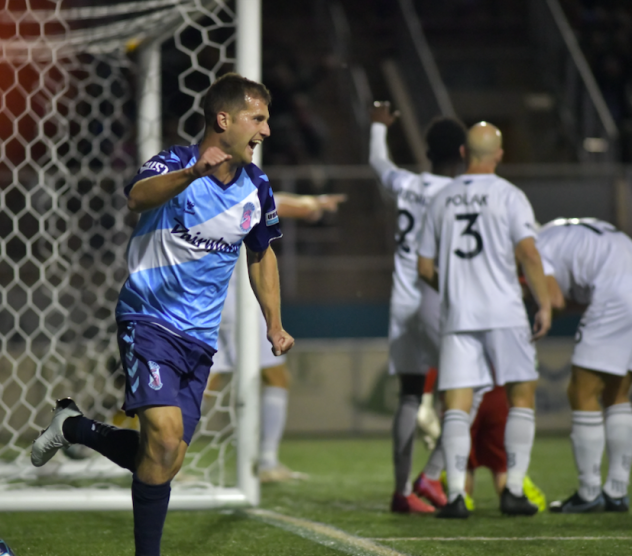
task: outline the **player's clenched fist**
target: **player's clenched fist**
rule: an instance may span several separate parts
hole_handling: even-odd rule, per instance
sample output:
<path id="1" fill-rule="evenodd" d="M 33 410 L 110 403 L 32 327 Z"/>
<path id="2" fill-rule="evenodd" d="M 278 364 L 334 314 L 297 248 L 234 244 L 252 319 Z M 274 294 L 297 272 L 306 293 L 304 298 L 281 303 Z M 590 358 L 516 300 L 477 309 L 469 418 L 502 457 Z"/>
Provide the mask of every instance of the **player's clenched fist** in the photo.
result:
<path id="1" fill-rule="evenodd" d="M 198 160 L 193 167 L 193 173 L 198 178 L 209 174 L 220 164 L 232 158 L 232 155 L 227 154 L 218 147 L 213 146 L 206 149 L 200 156 Z"/>
<path id="2" fill-rule="evenodd" d="M 370 115 L 372 123 L 381 123 L 387 126 L 387 127 L 393 124 L 400 114 L 399 111 L 391 112 L 390 102 L 386 101 L 375 101 L 370 110 Z"/>
<path id="3" fill-rule="evenodd" d="M 293 347 L 294 343 L 294 338 L 285 331 L 285 330 L 281 329 L 276 332 L 268 332 L 268 339 L 272 345 L 272 351 L 275 356 L 279 356 L 285 354 Z"/>

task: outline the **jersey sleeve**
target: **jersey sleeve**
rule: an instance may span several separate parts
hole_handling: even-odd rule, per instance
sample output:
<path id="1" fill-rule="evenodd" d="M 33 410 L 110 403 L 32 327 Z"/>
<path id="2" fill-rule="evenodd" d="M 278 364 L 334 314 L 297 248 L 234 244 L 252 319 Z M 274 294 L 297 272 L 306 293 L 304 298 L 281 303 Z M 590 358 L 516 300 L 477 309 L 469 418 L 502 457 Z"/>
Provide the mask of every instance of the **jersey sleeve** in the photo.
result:
<path id="1" fill-rule="evenodd" d="M 430 259 L 435 259 L 437 255 L 437 232 L 436 211 L 438 206 L 435 198 L 429 207 L 424 216 L 417 240 L 418 249 L 417 254 L 422 257 Z"/>
<path id="2" fill-rule="evenodd" d="M 125 186 L 124 191 L 125 195 L 128 196 L 133 186 L 140 180 L 151 177 L 168 173 L 177 170 L 183 169 L 186 166 L 181 157 L 169 150 L 165 150 L 156 155 L 143 164 L 129 184 Z"/>
<path id="3" fill-rule="evenodd" d="M 390 160 L 386 141 L 387 127 L 381 123 L 373 123 L 371 127 L 369 162 L 373 169 L 378 175 L 381 185 L 385 188 L 387 192 L 393 195 L 401 188 L 401 181 L 410 179 L 415 177 L 416 175 L 406 170 L 400 169 Z"/>
<path id="4" fill-rule="evenodd" d="M 510 230 L 511 238 L 514 246 L 527 237 L 536 237 L 536 228 L 535 219 L 532 207 L 525 194 L 513 185 L 509 197 L 507 206 Z"/>
<path id="5" fill-rule="evenodd" d="M 244 242 L 250 251 L 259 252 L 265 251 L 273 240 L 282 237 L 276 205 L 274 199 L 272 188 L 270 186 L 268 178 L 265 174 L 258 174 L 256 178 L 259 182 L 257 186 L 259 199 L 262 209 L 262 214 L 260 222 L 254 226 L 244 239 Z"/>

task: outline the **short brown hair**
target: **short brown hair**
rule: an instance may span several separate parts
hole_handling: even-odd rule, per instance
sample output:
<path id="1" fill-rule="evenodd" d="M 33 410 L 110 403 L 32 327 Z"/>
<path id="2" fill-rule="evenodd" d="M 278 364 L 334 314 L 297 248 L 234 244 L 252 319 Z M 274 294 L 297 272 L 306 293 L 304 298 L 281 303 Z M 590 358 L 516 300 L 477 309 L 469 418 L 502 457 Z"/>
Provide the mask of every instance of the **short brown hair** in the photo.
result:
<path id="1" fill-rule="evenodd" d="M 217 114 L 221 111 L 235 112 L 246 108 L 246 96 L 249 94 L 264 101 L 269 106 L 271 102 L 271 96 L 269 90 L 262 84 L 248 79 L 236 73 L 231 72 L 225 74 L 213 82 L 205 95 L 203 103 L 205 123 L 207 129 L 215 125 Z"/>

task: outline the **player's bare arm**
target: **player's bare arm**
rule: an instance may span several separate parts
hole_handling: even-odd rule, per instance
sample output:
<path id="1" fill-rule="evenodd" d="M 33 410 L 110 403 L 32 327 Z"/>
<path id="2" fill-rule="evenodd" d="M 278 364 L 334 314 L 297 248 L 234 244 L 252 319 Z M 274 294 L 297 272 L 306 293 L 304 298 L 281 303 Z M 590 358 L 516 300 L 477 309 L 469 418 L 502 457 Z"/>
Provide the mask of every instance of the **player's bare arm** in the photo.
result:
<path id="1" fill-rule="evenodd" d="M 231 159 L 231 155 L 224 152 L 220 148 L 211 146 L 202 153 L 196 163 L 191 167 L 176 171 L 154 176 L 138 181 L 131 190 L 128 199 L 128 208 L 133 212 L 140 213 L 161 206 L 186 189 L 192 182 L 201 177 L 212 174 L 223 162 Z"/>
<path id="2" fill-rule="evenodd" d="M 250 281 L 254 292 L 261 307 L 267 326 L 267 336 L 272 345 L 272 350 L 275 355 L 281 355 L 289 351 L 294 344 L 294 339 L 282 328 L 280 308 L 280 289 L 277 259 L 272 248 L 268 247 L 265 251 L 261 252 L 248 251 L 248 266 Z"/>
<path id="3" fill-rule="evenodd" d="M 399 111 L 391 112 L 391 106 L 389 101 L 375 101 L 370 110 L 371 123 L 381 123 L 389 127 L 396 121 L 400 114 Z"/>
<path id="4" fill-rule="evenodd" d="M 420 277 L 434 289 L 438 291 L 439 287 L 438 282 L 438 274 L 435 267 L 433 258 L 431 259 L 419 256 L 418 259 L 418 270 Z"/>
<path id="5" fill-rule="evenodd" d="M 552 309 L 562 311 L 566 308 L 567 303 L 557 281 L 554 276 L 550 275 L 546 275 L 545 277 L 548 291 L 551 302 Z"/>
<path id="6" fill-rule="evenodd" d="M 339 204 L 347 200 L 347 196 L 343 194 L 319 195 L 320 196 L 304 195 L 300 195 L 284 192 L 275 193 L 275 201 L 279 217 L 284 218 L 302 219 L 311 222 L 316 222 L 321 219 L 326 212 L 331 213 L 337 212 Z"/>
<path id="7" fill-rule="evenodd" d="M 515 255 L 523 270 L 528 285 L 539 308 L 534 319 L 533 335 L 532 339 L 537 340 L 546 335 L 551 325 L 551 302 L 546 279 L 543 271 L 542 262 L 533 237 L 528 237 L 521 240 L 516 247 L 515 251 Z"/>

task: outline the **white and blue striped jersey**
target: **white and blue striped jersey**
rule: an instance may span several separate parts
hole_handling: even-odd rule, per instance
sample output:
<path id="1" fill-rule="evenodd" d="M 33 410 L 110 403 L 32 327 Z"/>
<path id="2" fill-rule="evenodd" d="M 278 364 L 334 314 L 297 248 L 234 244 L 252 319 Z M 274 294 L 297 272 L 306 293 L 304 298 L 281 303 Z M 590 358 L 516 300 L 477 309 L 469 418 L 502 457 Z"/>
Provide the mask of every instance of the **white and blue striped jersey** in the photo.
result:
<path id="1" fill-rule="evenodd" d="M 250 250 L 258 252 L 266 250 L 272 240 L 282 236 L 272 191 L 267 176 L 253 163 L 237 171 L 231 183 L 224 184 L 212 176 L 205 176 L 194 181 L 181 193 L 160 207 L 143 212 L 130 240 L 127 253 L 129 276 L 122 288 L 116 310 L 117 322 L 133 320 L 154 322 L 216 348 L 219 323 L 229 281 L 237 261 L 242 240 Z M 135 183 L 142 179 L 190 167 L 198 160 L 199 145 L 170 147 L 146 162 L 125 190 L 127 196 Z"/>

